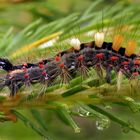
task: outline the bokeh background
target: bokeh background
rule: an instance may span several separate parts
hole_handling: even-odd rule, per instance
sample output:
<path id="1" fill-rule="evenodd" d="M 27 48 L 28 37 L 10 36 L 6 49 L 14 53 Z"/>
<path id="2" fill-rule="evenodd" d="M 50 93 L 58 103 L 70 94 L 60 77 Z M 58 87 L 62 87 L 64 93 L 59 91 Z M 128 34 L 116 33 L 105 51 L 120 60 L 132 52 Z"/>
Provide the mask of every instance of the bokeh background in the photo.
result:
<path id="1" fill-rule="evenodd" d="M 0 0 L 0 37 L 7 31 L 12 27 L 15 34 L 21 31 L 25 27 L 32 22 L 38 19 L 42 19 L 42 23 L 46 24 L 50 22 L 66 16 L 74 12 L 78 12 L 81 13 L 88 9 L 91 4 L 97 0 Z M 124 133 L 122 128 L 121 130 L 119 124 L 111 123 L 110 127 L 102 131 L 98 130 L 96 127 L 95 121 L 92 119 L 84 119 L 76 117 L 74 118 L 78 123 L 81 128 L 81 133 L 75 134 L 73 130 L 61 122 L 55 114 L 54 115 L 52 110 L 46 113 L 42 110 L 41 111 L 44 116 L 47 126 L 52 137 L 57 140 L 75 140 L 79 139 L 84 140 L 140 140 L 140 135 L 133 132 Z M 0 140 L 42 140 L 42 138 L 32 130 L 26 127 L 23 123 L 19 121 L 20 122 L 14 123 L 12 122 L 0 123 Z M 135 122 L 136 126 L 140 128 L 140 113 L 135 114 L 131 112 L 125 108 L 118 108 L 114 108 L 116 109 L 106 108 L 113 112 L 119 114 L 125 119 L 130 119 L 130 121 Z M 120 1 L 114 0 L 104 0 L 104 3 L 96 8 L 101 10 L 109 4 L 112 3 L 114 5 Z M 139 5 L 139 0 L 122 0 L 126 2 L 126 7 L 134 3 L 138 3 Z M 33 117 L 25 111 L 23 111 L 24 114 L 31 118 Z"/>

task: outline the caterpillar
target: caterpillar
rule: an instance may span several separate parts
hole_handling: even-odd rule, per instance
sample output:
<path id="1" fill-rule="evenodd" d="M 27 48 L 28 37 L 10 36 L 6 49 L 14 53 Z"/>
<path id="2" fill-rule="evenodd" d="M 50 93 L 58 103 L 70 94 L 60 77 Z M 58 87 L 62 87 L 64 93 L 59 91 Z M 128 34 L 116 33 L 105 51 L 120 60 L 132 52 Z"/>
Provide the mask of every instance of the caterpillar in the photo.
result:
<path id="1" fill-rule="evenodd" d="M 6 85 L 10 90 L 10 95 L 11 97 L 15 96 L 20 88 L 24 85 L 28 85 L 37 83 L 41 83 L 47 86 L 51 86 L 57 77 L 60 77 L 63 83 L 68 83 L 71 78 L 76 76 L 79 71 L 82 76 L 86 74 L 88 70 L 92 68 L 98 72 L 96 73 L 102 72 L 103 68 L 106 72 L 106 76 L 104 77 L 107 83 L 111 83 L 111 72 L 114 71 L 117 73 L 121 72 L 123 74 L 129 79 L 132 78 L 136 78 L 140 73 L 140 59 L 138 54 L 137 56 L 134 52 L 136 48 L 136 42 L 132 40 L 128 41 L 125 48 L 121 46 L 123 41 L 123 36 L 118 34 L 113 37 L 113 42 L 104 42 L 104 32 L 97 32 L 94 37 L 94 41 L 89 42 L 85 43 L 80 43 L 79 39 L 74 39 L 70 42 L 73 46 L 72 48 L 62 51 L 57 54 L 52 58 L 49 58 L 42 61 L 34 64 L 30 63 L 23 65 L 19 65 L 15 66 L 11 64 L 9 60 L 5 59 L 0 59 L 0 67 L 8 72 L 4 79 L 5 79 L 0 85 L 1 88 L 4 88 Z"/>

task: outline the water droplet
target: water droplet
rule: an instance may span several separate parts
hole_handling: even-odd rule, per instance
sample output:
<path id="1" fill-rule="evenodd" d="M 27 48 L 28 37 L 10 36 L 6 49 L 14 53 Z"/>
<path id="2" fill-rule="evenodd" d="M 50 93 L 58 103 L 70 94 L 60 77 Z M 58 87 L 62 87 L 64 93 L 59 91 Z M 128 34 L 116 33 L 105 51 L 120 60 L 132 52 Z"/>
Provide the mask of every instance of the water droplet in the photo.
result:
<path id="1" fill-rule="evenodd" d="M 135 113 L 140 111 L 140 109 L 135 105 L 131 104 L 130 107 L 131 110 Z"/>
<path id="2" fill-rule="evenodd" d="M 131 110 L 135 113 L 140 111 L 139 103 L 138 105 L 136 102 L 133 102 L 129 103 L 129 106 Z"/>
<path id="3" fill-rule="evenodd" d="M 111 110 L 113 108 L 109 105 L 107 105 L 106 104 L 105 109 Z"/>
<path id="4" fill-rule="evenodd" d="M 130 120 L 128 120 L 128 126 L 122 126 L 122 130 L 124 133 L 128 133 L 130 130 L 131 129 L 135 128 L 134 127 L 134 122 Z"/>
<path id="5" fill-rule="evenodd" d="M 125 100 L 132 102 L 134 102 L 134 99 L 130 97 L 127 97 L 126 95 Z"/>
<path id="6" fill-rule="evenodd" d="M 80 131 L 80 128 L 76 128 L 75 131 L 75 133 L 80 133 L 81 129 Z"/>
<path id="7" fill-rule="evenodd" d="M 30 122 L 27 121 L 26 124 L 26 126 L 30 128 L 31 126 Z"/>
<path id="8" fill-rule="evenodd" d="M 96 121 L 96 125 L 97 129 L 102 131 L 107 128 L 108 128 L 110 124 L 110 120 L 107 118 L 101 118 L 103 119 L 99 119 Z"/>
<path id="9" fill-rule="evenodd" d="M 78 111 L 79 115 L 82 117 L 89 117 L 91 114 L 89 111 L 85 110 L 82 108 L 81 107 Z"/>
<path id="10" fill-rule="evenodd" d="M 122 130 L 124 133 L 127 133 L 131 130 L 127 127 L 123 127 Z"/>

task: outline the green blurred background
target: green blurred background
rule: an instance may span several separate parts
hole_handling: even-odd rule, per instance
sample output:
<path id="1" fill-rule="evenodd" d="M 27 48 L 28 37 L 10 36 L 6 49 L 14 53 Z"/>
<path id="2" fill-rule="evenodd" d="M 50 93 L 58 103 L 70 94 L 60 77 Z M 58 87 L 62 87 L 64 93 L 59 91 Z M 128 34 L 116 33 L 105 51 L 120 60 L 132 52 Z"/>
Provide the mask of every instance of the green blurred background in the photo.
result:
<path id="1" fill-rule="evenodd" d="M 17 33 L 25 27 L 30 23 L 38 19 L 42 18 L 42 23 L 46 24 L 50 22 L 66 16 L 74 12 L 78 12 L 83 13 L 92 3 L 97 0 L 0 0 L 0 38 L 9 28 L 13 27 L 15 34 Z M 81 133 L 75 134 L 73 130 L 62 123 L 52 111 L 45 112 L 41 110 L 46 122 L 47 126 L 52 137 L 57 140 L 75 140 L 79 139 L 84 140 L 140 140 L 140 135 L 133 132 L 124 133 L 118 124 L 112 123 L 108 129 L 101 131 L 96 128 L 95 122 L 91 119 L 85 119 L 76 117 L 74 118 L 78 123 L 81 128 Z M 14 123 L 12 122 L 0 123 L 0 140 L 42 140 L 42 138 L 31 129 L 27 128 L 23 123 L 19 121 L 20 122 Z M 114 110 L 110 109 L 113 113 L 121 114 L 121 117 L 129 119 L 130 115 L 130 121 L 135 121 L 137 127 L 140 128 L 140 113 L 134 114 L 125 108 L 115 108 Z M 104 0 L 104 3 L 96 8 L 101 10 L 110 3 L 115 4 L 119 1 L 115 0 Z M 140 1 L 138 0 L 126 0 L 126 4 L 137 3 Z M 29 117 L 33 119 L 27 111 L 20 111 Z"/>

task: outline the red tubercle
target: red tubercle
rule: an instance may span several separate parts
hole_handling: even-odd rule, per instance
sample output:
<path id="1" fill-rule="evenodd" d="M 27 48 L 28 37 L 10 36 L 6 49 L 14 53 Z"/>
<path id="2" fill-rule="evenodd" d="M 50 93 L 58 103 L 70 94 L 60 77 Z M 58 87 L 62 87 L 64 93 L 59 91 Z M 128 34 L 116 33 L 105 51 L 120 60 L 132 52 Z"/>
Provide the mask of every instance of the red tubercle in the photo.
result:
<path id="1" fill-rule="evenodd" d="M 128 65 L 130 63 L 128 61 L 124 61 L 120 64 L 124 65 Z"/>
<path id="2" fill-rule="evenodd" d="M 110 59 L 112 62 L 116 61 L 120 58 L 116 56 L 115 56 L 111 56 Z"/>
<path id="3" fill-rule="evenodd" d="M 134 66 L 135 70 L 136 69 L 140 67 L 137 65 Z"/>
<path id="4" fill-rule="evenodd" d="M 24 62 L 23 67 L 27 67 L 28 65 L 29 64 L 25 63 Z"/>
<path id="5" fill-rule="evenodd" d="M 100 54 L 96 54 L 96 58 L 101 59 L 103 59 L 104 55 L 103 53 L 98 53 Z"/>
<path id="6" fill-rule="evenodd" d="M 38 64 L 38 65 L 40 69 L 44 69 L 45 65 L 44 67 L 44 61 L 42 59 Z"/>
<path id="7" fill-rule="evenodd" d="M 56 63 L 57 62 L 61 61 L 61 57 L 60 56 L 56 56 L 55 59 Z"/>
<path id="8" fill-rule="evenodd" d="M 59 64 L 59 66 L 62 70 L 65 66 L 64 63 L 60 63 L 62 64 Z"/>
<path id="9" fill-rule="evenodd" d="M 140 64 L 140 60 L 135 60 L 133 61 L 134 65 L 139 65 Z"/>
<path id="10" fill-rule="evenodd" d="M 133 72 L 132 75 L 134 76 L 138 76 L 140 74 L 137 72 Z"/>
<path id="11" fill-rule="evenodd" d="M 39 64 L 39 68 L 42 69 L 44 69 L 45 65 L 44 67 L 44 64 Z"/>
<path id="12" fill-rule="evenodd" d="M 40 64 L 44 64 L 44 60 L 42 60 L 38 63 Z"/>
<path id="13" fill-rule="evenodd" d="M 81 55 L 76 59 L 79 61 L 83 61 L 84 60 L 84 56 L 82 55 Z"/>
<path id="14" fill-rule="evenodd" d="M 24 76 L 25 79 L 28 79 L 29 78 L 29 74 L 27 72 Z"/>
<path id="15" fill-rule="evenodd" d="M 46 71 L 43 71 L 42 74 L 44 76 L 48 75 L 47 74 Z"/>

